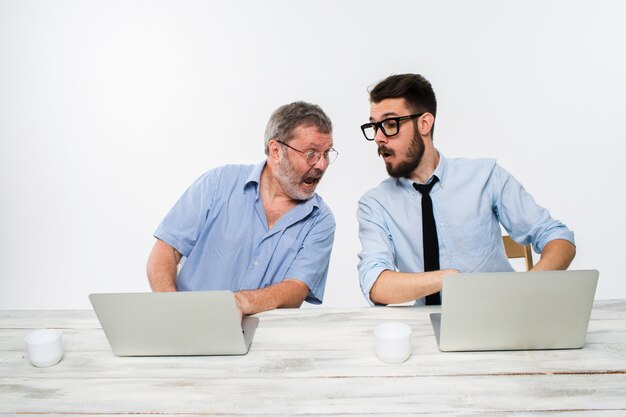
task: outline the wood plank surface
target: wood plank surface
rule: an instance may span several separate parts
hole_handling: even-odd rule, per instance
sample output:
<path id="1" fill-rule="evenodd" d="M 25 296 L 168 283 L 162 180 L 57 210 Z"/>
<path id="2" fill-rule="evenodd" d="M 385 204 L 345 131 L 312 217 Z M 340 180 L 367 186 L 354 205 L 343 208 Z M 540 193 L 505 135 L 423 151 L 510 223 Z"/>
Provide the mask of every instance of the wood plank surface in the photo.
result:
<path id="1" fill-rule="evenodd" d="M 0 415 L 44 414 L 157 415 L 409 415 L 421 414 L 462 415 L 626 415 L 626 300 L 595 302 L 585 347 L 579 350 L 441 353 L 437 348 L 429 317 L 438 307 L 397 307 L 340 309 L 308 308 L 267 312 L 259 315 L 260 321 L 250 352 L 245 356 L 198 357 L 116 357 L 111 351 L 95 315 L 90 311 L 0 311 Z M 408 361 L 398 365 L 386 365 L 375 357 L 373 328 L 385 321 L 401 321 L 413 327 L 413 352 Z M 65 354 L 59 365 L 42 369 L 31 366 L 25 354 L 23 338 L 28 332 L 39 328 L 57 328 L 63 331 Z"/>
<path id="2" fill-rule="evenodd" d="M 177 414 L 305 414 L 359 413 L 388 414 L 401 413 L 413 410 L 420 412 L 516 411 L 597 410 L 626 410 L 624 391 L 626 375 L 551 375 L 423 377 L 370 377 L 338 378 L 334 377 L 238 378 L 225 375 L 221 378 L 200 378 L 178 377 L 173 370 L 170 378 L 103 378 L 96 376 L 60 380 L 45 378 L 26 379 L 0 378 L 2 413 L 36 413 L 47 412 L 60 413 L 69 409 L 76 413 L 148 413 L 161 412 Z"/>

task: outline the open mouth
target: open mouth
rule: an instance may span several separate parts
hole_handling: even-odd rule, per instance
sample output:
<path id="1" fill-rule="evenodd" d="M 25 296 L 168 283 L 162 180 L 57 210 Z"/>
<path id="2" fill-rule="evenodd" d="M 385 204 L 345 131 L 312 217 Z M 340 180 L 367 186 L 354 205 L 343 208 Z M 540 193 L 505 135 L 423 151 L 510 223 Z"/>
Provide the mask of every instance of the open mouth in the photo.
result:
<path id="1" fill-rule="evenodd" d="M 323 171 L 317 169 L 313 169 L 308 172 L 305 175 L 302 180 L 302 183 L 307 187 L 313 189 L 315 188 L 321 179 L 323 175 Z"/>
<path id="2" fill-rule="evenodd" d="M 395 154 L 384 146 L 382 146 L 378 148 L 378 153 L 385 161 L 392 157 Z"/>
<path id="3" fill-rule="evenodd" d="M 313 192 L 320 181 L 324 173 L 324 171 L 314 168 L 312 168 L 304 174 L 303 178 L 302 178 L 301 182 L 308 190 L 308 192 Z"/>
<path id="4" fill-rule="evenodd" d="M 318 177 L 308 176 L 310 177 L 305 177 L 302 181 L 306 186 L 311 187 L 315 187 L 319 182 L 321 178 L 322 177 Z"/>

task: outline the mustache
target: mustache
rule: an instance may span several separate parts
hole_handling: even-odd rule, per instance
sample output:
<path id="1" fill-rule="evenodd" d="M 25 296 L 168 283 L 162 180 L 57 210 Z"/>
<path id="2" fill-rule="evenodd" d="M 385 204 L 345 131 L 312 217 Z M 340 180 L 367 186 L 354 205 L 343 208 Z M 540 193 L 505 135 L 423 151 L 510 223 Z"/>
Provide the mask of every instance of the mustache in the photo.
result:
<path id="1" fill-rule="evenodd" d="M 314 179 L 318 180 L 321 179 L 324 173 L 322 170 L 315 168 L 311 168 L 310 170 L 305 173 L 303 177 L 303 181 L 305 180 Z"/>
<path id="2" fill-rule="evenodd" d="M 388 148 L 383 144 L 381 144 L 380 146 L 379 144 L 377 151 L 379 156 L 382 156 L 383 154 L 387 154 L 391 156 L 392 156 L 396 153 L 394 151 Z"/>

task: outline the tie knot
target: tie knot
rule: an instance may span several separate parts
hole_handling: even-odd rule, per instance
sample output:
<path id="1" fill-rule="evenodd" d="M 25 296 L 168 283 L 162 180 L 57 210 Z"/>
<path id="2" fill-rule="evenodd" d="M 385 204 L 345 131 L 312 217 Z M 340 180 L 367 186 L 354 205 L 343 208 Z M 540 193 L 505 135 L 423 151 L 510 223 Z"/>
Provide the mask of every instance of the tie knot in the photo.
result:
<path id="1" fill-rule="evenodd" d="M 434 185 L 438 180 L 438 179 L 435 175 L 432 180 L 429 184 L 421 184 L 413 183 L 414 188 L 423 195 L 428 195 Z"/>

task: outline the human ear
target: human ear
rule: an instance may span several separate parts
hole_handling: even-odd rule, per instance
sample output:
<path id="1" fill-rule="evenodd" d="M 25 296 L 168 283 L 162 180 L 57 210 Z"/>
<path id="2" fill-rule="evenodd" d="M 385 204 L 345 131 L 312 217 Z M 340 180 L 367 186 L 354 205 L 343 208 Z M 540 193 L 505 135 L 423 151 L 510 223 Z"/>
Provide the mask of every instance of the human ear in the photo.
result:
<path id="1" fill-rule="evenodd" d="M 279 144 L 276 140 L 272 139 L 268 142 L 268 157 L 274 160 L 278 161 L 280 158 L 280 148 Z"/>
<path id="2" fill-rule="evenodd" d="M 418 127 L 420 135 L 424 136 L 429 135 L 431 134 L 435 119 L 433 115 L 430 113 L 426 112 L 420 119 L 418 122 Z"/>

